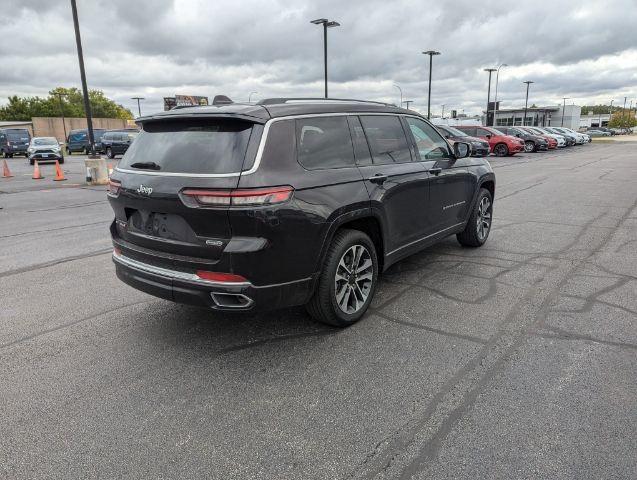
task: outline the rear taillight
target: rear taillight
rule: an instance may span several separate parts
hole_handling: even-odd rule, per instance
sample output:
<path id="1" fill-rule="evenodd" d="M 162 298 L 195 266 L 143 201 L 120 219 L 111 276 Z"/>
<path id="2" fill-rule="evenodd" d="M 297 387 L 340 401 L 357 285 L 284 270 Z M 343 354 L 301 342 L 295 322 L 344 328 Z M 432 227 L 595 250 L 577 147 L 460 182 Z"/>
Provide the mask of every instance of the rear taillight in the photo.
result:
<path id="1" fill-rule="evenodd" d="M 112 197 L 118 197 L 120 192 L 121 186 L 121 182 L 114 180 L 110 179 L 107 188 L 107 195 L 108 195 Z"/>
<path id="2" fill-rule="evenodd" d="M 181 192 L 182 199 L 186 205 L 195 207 L 200 206 L 250 206 L 269 205 L 281 203 L 288 201 L 292 196 L 294 189 L 290 186 L 282 186 L 280 187 L 273 187 L 253 189 L 219 190 L 186 189 Z"/>
<path id="3" fill-rule="evenodd" d="M 204 271 L 198 270 L 200 271 L 196 271 L 196 276 L 203 280 L 215 282 L 228 283 L 247 283 L 248 281 L 244 276 L 234 274 L 217 272 Z"/>

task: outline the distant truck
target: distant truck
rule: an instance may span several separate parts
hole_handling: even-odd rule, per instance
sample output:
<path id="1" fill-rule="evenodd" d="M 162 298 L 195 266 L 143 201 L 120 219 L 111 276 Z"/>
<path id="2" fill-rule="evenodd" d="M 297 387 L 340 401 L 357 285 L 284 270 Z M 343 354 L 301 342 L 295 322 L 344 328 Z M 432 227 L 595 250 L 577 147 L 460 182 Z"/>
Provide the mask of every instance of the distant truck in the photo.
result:
<path id="1" fill-rule="evenodd" d="M 4 158 L 10 158 L 16 155 L 21 155 L 28 156 L 27 150 L 31 139 L 31 135 L 27 129 L 19 128 L 7 128 L 3 129 L 0 129 L 0 155 L 4 156 Z"/>
<path id="2" fill-rule="evenodd" d="M 68 135 L 66 141 L 66 150 L 68 155 L 75 153 L 83 153 L 87 154 L 90 153 L 90 149 L 87 129 L 79 129 L 75 130 L 71 130 Z M 93 129 L 96 153 L 97 152 L 101 151 L 101 139 L 106 130 L 107 129 Z"/>

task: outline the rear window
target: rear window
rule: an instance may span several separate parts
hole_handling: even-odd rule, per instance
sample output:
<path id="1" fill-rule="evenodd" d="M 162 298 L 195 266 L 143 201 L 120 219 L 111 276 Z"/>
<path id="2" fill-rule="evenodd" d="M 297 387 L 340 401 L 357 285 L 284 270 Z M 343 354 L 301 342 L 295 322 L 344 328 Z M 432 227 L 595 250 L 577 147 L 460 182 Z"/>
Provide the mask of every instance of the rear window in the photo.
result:
<path id="1" fill-rule="evenodd" d="M 142 171 L 152 170 L 169 173 L 214 174 L 227 174 L 241 171 L 253 124 L 241 121 L 220 119 L 197 119 L 195 120 L 163 121 L 146 123 L 142 130 L 119 163 L 118 167 Z"/>
<path id="2" fill-rule="evenodd" d="M 30 140 L 30 136 L 27 130 L 7 130 L 6 133 L 7 138 L 12 141 L 28 141 Z"/>

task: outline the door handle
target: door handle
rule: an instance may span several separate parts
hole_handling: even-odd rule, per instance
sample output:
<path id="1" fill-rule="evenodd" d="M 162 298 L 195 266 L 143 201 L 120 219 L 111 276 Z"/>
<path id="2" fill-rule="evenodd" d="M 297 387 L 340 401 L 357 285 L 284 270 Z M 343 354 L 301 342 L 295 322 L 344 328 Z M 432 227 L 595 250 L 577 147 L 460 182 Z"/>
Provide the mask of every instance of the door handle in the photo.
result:
<path id="1" fill-rule="evenodd" d="M 376 184 L 383 184 L 387 179 L 388 178 L 387 175 L 381 174 L 377 174 L 373 176 L 368 178 L 369 181 Z"/>
<path id="2" fill-rule="evenodd" d="M 442 168 L 432 168 L 427 171 L 432 174 L 437 176 L 438 175 L 442 172 Z"/>

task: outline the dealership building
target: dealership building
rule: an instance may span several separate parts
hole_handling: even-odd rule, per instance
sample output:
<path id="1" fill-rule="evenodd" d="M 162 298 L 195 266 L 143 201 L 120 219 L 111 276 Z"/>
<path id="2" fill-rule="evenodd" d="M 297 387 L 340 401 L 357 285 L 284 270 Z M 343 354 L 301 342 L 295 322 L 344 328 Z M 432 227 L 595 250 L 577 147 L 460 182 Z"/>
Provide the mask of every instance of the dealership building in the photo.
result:
<path id="1" fill-rule="evenodd" d="M 523 123 L 525 108 L 497 109 L 495 112 L 495 123 L 493 120 L 494 111 L 490 111 L 488 115 L 488 124 L 498 126 L 522 126 L 523 124 L 529 126 L 563 126 L 575 130 L 580 128 L 581 107 L 576 105 L 569 105 L 561 106 L 530 107 L 526 108 L 526 119 Z M 484 113 L 481 120 L 486 121 Z"/>

